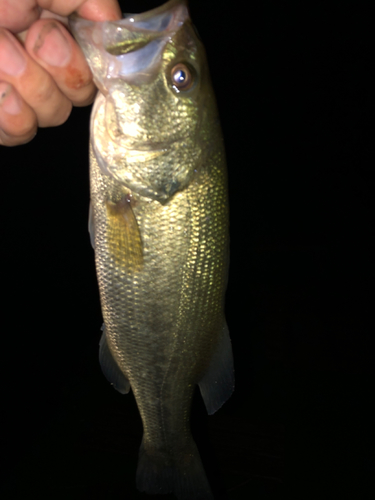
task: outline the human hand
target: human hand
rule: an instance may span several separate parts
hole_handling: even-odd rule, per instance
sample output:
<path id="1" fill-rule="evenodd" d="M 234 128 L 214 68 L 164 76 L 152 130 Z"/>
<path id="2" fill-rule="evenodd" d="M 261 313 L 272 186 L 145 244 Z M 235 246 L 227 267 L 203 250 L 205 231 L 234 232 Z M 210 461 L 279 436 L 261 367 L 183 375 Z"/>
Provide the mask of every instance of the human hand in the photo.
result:
<path id="1" fill-rule="evenodd" d="M 75 11 L 83 18 L 98 21 L 121 19 L 121 13 L 117 0 L 0 0 L 0 144 L 8 146 L 23 144 L 30 141 L 35 135 L 38 127 L 47 127 L 60 125 L 66 121 L 73 106 L 84 106 L 92 102 L 96 92 L 91 73 L 81 50 L 66 28 L 68 15 Z"/>

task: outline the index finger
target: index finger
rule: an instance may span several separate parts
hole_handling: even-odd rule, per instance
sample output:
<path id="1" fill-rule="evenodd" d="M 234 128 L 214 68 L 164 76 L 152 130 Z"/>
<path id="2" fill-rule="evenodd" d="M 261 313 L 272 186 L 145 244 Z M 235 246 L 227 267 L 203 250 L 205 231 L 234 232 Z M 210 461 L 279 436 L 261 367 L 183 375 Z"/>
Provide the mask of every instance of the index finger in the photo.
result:
<path id="1" fill-rule="evenodd" d="M 122 16 L 120 8 L 117 0 L 37 0 L 37 4 L 42 8 L 50 11 L 62 16 L 67 17 L 75 11 L 82 17 L 89 20 L 96 21 L 103 21 L 120 19 Z"/>

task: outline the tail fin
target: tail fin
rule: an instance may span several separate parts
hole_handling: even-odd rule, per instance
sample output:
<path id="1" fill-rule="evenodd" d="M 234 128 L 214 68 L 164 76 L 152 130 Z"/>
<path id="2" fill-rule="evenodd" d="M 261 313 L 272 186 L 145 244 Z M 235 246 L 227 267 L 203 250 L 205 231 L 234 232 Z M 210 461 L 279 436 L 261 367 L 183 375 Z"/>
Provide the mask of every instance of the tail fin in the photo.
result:
<path id="1" fill-rule="evenodd" d="M 192 438 L 188 447 L 171 456 L 165 452 L 158 451 L 151 454 L 145 449 L 143 440 L 140 449 L 136 480 L 138 490 L 150 494 L 161 494 L 174 493 L 178 500 L 213 500 L 213 496 L 205 473 L 197 447 Z"/>

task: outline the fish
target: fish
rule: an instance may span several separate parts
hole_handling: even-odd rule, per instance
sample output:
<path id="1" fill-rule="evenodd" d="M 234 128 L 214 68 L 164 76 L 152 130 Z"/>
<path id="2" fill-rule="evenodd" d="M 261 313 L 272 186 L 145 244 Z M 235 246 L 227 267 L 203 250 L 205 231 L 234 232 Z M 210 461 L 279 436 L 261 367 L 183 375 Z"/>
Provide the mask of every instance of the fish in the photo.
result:
<path id="1" fill-rule="evenodd" d="M 172 0 L 157 8 L 141 14 L 129 14 L 119 21 L 93 22 L 74 16 L 70 21 L 71 30 L 82 49 L 89 64 L 99 91 L 92 109 L 90 128 L 90 198 L 89 231 L 95 254 L 96 269 L 104 324 L 99 350 L 100 365 L 105 376 L 117 391 L 123 394 L 133 391 L 143 424 L 143 436 L 139 451 L 136 484 L 139 491 L 154 494 L 174 493 L 179 500 L 209 500 L 213 497 L 196 444 L 192 437 L 189 420 L 194 391 L 198 385 L 208 413 L 212 414 L 222 406 L 234 391 L 234 374 L 232 348 L 224 312 L 229 260 L 229 213 L 225 151 L 217 107 L 203 45 L 191 21 L 187 1 Z"/>

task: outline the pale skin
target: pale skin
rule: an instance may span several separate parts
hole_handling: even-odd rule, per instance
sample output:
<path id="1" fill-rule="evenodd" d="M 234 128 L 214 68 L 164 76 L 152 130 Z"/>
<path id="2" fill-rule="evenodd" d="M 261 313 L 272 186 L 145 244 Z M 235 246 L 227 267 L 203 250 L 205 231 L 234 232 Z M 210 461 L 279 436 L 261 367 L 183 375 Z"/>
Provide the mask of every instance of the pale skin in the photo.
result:
<path id="1" fill-rule="evenodd" d="M 70 114 L 72 106 L 85 106 L 93 101 L 96 91 L 91 72 L 80 49 L 67 29 L 67 17 L 75 11 L 82 17 L 96 21 L 121 19 L 121 13 L 117 0 L 0 0 L 0 145 L 13 146 L 29 142 L 36 134 L 38 127 L 48 127 L 60 125 L 66 121 Z"/>

